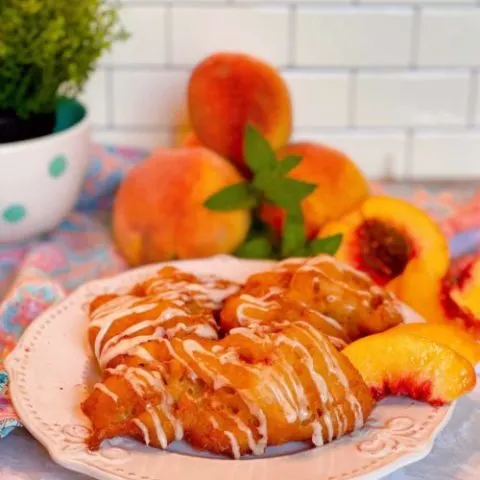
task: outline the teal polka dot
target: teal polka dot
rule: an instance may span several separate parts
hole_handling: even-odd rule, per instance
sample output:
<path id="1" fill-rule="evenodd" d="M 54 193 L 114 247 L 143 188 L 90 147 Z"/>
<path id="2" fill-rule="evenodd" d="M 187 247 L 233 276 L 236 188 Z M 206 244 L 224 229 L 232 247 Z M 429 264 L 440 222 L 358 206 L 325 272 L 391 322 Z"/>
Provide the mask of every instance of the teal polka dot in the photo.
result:
<path id="1" fill-rule="evenodd" d="M 52 159 L 49 165 L 49 169 L 48 169 L 50 177 L 57 178 L 59 177 L 66 171 L 67 167 L 67 162 L 68 164 L 66 157 L 63 155 L 59 155 Z"/>
<path id="2" fill-rule="evenodd" d="M 24 219 L 26 215 L 26 211 L 25 207 L 19 204 L 11 205 L 9 207 L 5 208 L 2 215 L 4 220 L 9 223 L 17 223 Z"/>

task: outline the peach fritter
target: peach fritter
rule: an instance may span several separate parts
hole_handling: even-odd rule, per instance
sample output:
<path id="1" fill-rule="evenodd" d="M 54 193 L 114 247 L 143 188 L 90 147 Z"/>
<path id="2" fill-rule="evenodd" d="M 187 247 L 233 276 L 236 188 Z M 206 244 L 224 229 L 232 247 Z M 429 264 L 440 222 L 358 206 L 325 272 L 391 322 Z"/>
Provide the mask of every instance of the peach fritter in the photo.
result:
<path id="1" fill-rule="evenodd" d="M 136 361 L 134 354 L 117 366 L 106 370 L 103 382 L 97 385 L 82 406 L 84 412 L 91 420 L 94 432 L 89 442 L 91 448 L 98 448 L 102 440 L 121 435 L 129 435 L 154 447 L 166 448 L 171 441 L 184 439 L 194 447 L 237 458 L 246 453 L 262 454 L 268 445 L 276 445 L 291 441 L 306 441 L 319 446 L 363 426 L 373 406 L 373 400 L 368 389 L 359 374 L 346 358 L 333 347 L 325 336 L 307 323 L 300 321 L 278 330 L 262 333 L 240 327 L 220 341 L 197 338 L 175 338 L 154 342 L 165 344 L 167 354 L 158 357 L 153 344 L 143 346 L 155 362 Z"/>
<path id="2" fill-rule="evenodd" d="M 257 324 L 267 328 L 272 325 L 301 319 L 329 336 L 330 340 L 339 347 L 364 336 L 384 331 L 402 322 L 399 304 L 392 294 L 379 287 L 364 274 L 338 262 L 325 254 L 309 259 L 294 259 L 281 262 L 273 270 L 251 276 L 244 287 L 236 294 L 227 299 L 221 313 L 221 327 L 227 330 L 240 326 Z"/>
<path id="3" fill-rule="evenodd" d="M 305 441 L 317 446 L 331 441 L 363 425 L 373 407 L 374 401 L 370 390 L 355 368 L 339 349 L 359 337 L 384 330 L 401 322 L 401 317 L 394 298 L 361 274 L 324 255 L 310 259 L 297 259 L 281 262 L 271 270 L 251 276 L 244 286 L 210 276 L 193 275 L 168 266 L 124 294 L 109 294 L 98 297 L 90 304 L 88 338 L 103 377 L 81 406 L 94 427 L 88 445 L 93 449 L 99 448 L 102 441 L 120 435 L 131 436 L 154 447 L 167 448 L 172 441 L 184 439 L 194 447 L 237 458 L 245 454 L 262 454 L 267 446 L 293 441 Z"/>

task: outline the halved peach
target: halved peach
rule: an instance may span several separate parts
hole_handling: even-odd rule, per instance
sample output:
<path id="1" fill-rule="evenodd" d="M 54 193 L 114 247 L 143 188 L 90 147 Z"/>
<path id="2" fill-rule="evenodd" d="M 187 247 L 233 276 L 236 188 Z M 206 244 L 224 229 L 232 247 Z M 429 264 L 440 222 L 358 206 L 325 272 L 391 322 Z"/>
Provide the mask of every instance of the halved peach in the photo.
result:
<path id="1" fill-rule="evenodd" d="M 476 317 L 480 319 L 480 255 L 477 256 L 472 258 L 461 267 L 459 272 L 455 276 L 455 281 L 451 288 L 450 295 L 453 301 L 464 308 L 468 308 Z"/>
<path id="2" fill-rule="evenodd" d="M 472 293 L 476 291 L 480 282 L 479 276 L 469 274 L 477 271 L 475 266 L 462 269 L 458 272 L 450 271 L 445 275 L 439 277 L 429 270 L 413 262 L 409 267 L 405 280 L 396 283 L 394 291 L 398 297 L 425 318 L 426 322 L 448 324 L 460 327 L 478 340 L 480 340 L 480 313 L 475 313 L 478 309 L 478 298 Z"/>
<path id="3" fill-rule="evenodd" d="M 410 265 L 415 261 L 421 271 L 426 269 L 436 277 L 441 277 L 446 273 L 449 263 L 449 253 L 447 240 L 437 225 L 426 213 L 404 200 L 383 196 L 374 196 L 365 200 L 359 207 L 340 219 L 326 224 L 321 230 L 319 236 L 327 236 L 339 233 L 343 233 L 343 241 L 335 257 L 368 274 L 380 285 L 386 285 L 399 277 L 409 282 L 407 273 Z M 392 283 L 391 290 L 396 291 L 401 287 L 399 279 Z"/>
<path id="4" fill-rule="evenodd" d="M 436 406 L 449 403 L 472 390 L 476 383 L 476 373 L 470 362 L 450 348 L 429 339 L 399 331 L 389 331 L 363 338 L 351 344 L 342 351 L 357 369 L 374 396 L 378 400 L 390 395 L 408 396 L 416 400 L 424 401 Z"/>
<path id="5" fill-rule="evenodd" d="M 404 333 L 417 336 L 431 340 L 437 343 L 441 344 L 450 348 L 468 360 L 474 366 L 480 362 L 480 344 L 475 341 L 473 337 L 456 325 L 442 324 L 415 323 L 413 324 L 402 324 L 390 330 L 389 333 Z"/>

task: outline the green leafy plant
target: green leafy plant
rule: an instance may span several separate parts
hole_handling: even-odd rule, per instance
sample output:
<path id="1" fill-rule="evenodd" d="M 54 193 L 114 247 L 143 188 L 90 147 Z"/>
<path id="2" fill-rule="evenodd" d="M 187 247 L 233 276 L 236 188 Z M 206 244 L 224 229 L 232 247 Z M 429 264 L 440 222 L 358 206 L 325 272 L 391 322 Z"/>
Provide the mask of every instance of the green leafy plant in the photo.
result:
<path id="1" fill-rule="evenodd" d="M 252 181 L 244 181 L 227 187 L 217 192 L 206 200 L 205 205 L 209 209 L 217 211 L 226 211 L 249 208 L 254 209 L 264 202 L 276 205 L 284 209 L 286 215 L 280 242 L 276 242 L 274 237 L 256 215 L 249 236 L 246 241 L 237 252 L 238 256 L 250 258 L 282 258 L 294 256 L 308 256 L 322 253 L 335 254 L 341 244 L 342 236 L 338 235 L 308 241 L 305 234 L 304 220 L 301 205 L 302 201 L 316 189 L 317 185 L 290 178 L 287 174 L 300 163 L 301 157 L 292 155 L 279 160 L 268 142 L 256 128 L 248 124 L 245 131 L 244 143 L 245 160 L 253 175 Z"/>
<path id="2" fill-rule="evenodd" d="M 105 0 L 0 0 L 0 110 L 13 110 L 21 118 L 25 119 L 37 113 L 47 113 L 53 111 L 59 95 L 73 97 L 79 93 L 95 66 L 96 61 L 115 41 L 126 38 L 126 33 L 119 24 L 117 8 Z"/>

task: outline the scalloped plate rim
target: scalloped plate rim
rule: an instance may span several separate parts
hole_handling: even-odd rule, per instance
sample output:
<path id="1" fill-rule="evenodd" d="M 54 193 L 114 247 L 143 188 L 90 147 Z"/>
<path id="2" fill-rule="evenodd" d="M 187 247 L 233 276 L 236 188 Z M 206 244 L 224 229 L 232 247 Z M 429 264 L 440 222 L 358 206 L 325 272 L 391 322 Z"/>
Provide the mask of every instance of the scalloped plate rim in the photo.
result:
<path id="1" fill-rule="evenodd" d="M 228 255 L 217 255 L 202 259 L 179 260 L 146 265 L 131 269 L 118 274 L 87 282 L 78 287 L 63 299 L 48 308 L 37 317 L 26 329 L 20 340 L 5 360 L 5 367 L 10 379 L 10 384 L 9 388 L 13 405 L 20 418 L 27 418 L 27 422 L 24 422 L 25 427 L 46 449 L 54 462 L 70 470 L 87 475 L 95 474 L 95 478 L 103 480 L 136 479 L 131 476 L 121 476 L 117 473 L 107 472 L 96 465 L 73 458 L 66 453 L 61 451 L 50 437 L 33 423 L 29 425 L 28 416 L 23 404 L 16 380 L 16 370 L 21 361 L 24 347 L 37 327 L 48 318 L 52 311 L 58 310 L 65 304 L 82 295 L 83 292 L 95 287 L 100 288 L 109 285 L 113 279 L 118 283 L 124 280 L 131 285 L 128 279 L 138 275 L 146 275 L 165 265 L 193 265 L 206 263 L 214 261 L 226 261 L 238 264 L 257 266 L 257 267 L 272 265 L 276 261 L 264 260 L 246 260 Z M 348 477 L 342 477 L 358 480 L 372 480 L 381 478 L 399 469 L 423 459 L 431 452 L 436 438 L 449 422 L 453 413 L 456 401 L 448 406 L 444 407 L 446 411 L 440 422 L 435 426 L 429 438 L 391 462 L 382 466 L 375 470 Z M 416 316 L 416 321 L 421 320 L 416 313 L 404 306 L 407 312 Z M 294 457 L 298 454 L 284 455 L 283 458 Z M 166 455 L 179 455 L 167 451 Z M 212 459 L 202 458 L 201 461 L 211 461 Z M 336 444 L 334 443 L 329 444 L 330 448 Z"/>

